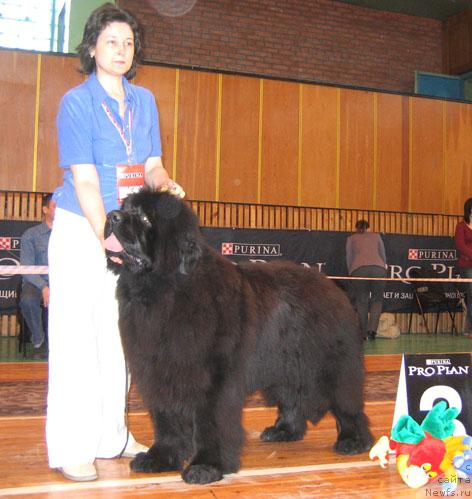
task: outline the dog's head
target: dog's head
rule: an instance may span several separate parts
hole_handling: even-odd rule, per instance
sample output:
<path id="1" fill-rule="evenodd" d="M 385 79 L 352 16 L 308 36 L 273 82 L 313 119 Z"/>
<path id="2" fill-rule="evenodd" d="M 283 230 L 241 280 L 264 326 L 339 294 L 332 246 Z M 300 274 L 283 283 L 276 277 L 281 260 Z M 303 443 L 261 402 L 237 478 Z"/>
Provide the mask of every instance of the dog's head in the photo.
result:
<path id="1" fill-rule="evenodd" d="M 199 229 L 197 216 L 186 202 L 175 196 L 166 192 L 155 192 L 147 190 L 143 190 L 127 197 L 120 210 L 113 211 L 108 214 L 105 226 L 105 246 L 109 268 L 118 274 L 125 270 L 134 273 L 155 271 L 161 274 L 171 274 L 176 273 L 189 274 L 196 264 L 202 252 L 202 239 Z"/>

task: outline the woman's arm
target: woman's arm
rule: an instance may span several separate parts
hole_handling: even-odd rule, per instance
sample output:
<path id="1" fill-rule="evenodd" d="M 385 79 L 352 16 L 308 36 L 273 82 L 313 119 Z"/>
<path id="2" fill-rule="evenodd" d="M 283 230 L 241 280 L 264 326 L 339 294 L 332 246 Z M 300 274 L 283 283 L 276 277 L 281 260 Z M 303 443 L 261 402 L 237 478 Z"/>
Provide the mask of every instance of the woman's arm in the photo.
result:
<path id="1" fill-rule="evenodd" d="M 185 196 L 185 192 L 182 187 L 170 178 L 162 163 L 161 157 L 149 157 L 145 164 L 145 184 L 154 190 L 166 190 L 175 196 L 183 198 Z"/>
<path id="2" fill-rule="evenodd" d="M 106 215 L 99 185 L 99 177 L 95 165 L 91 164 L 80 164 L 70 166 L 73 174 L 76 194 L 82 211 L 90 224 L 95 234 L 103 247 L 104 241 L 104 230 Z"/>
<path id="3" fill-rule="evenodd" d="M 152 190 L 157 190 L 168 183 L 170 179 L 168 173 L 164 167 L 160 156 L 156 157 L 150 157 L 146 160 L 145 165 L 145 182 Z"/>

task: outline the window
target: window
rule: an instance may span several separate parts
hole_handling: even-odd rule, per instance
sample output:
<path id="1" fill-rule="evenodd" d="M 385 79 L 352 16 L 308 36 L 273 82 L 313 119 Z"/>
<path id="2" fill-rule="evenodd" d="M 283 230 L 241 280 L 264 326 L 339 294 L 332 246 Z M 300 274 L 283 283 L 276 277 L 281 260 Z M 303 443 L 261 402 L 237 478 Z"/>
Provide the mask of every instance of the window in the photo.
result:
<path id="1" fill-rule="evenodd" d="M 29 50 L 62 52 L 67 43 L 67 15 L 69 0 L 0 0 L 0 47 L 25 49 Z"/>

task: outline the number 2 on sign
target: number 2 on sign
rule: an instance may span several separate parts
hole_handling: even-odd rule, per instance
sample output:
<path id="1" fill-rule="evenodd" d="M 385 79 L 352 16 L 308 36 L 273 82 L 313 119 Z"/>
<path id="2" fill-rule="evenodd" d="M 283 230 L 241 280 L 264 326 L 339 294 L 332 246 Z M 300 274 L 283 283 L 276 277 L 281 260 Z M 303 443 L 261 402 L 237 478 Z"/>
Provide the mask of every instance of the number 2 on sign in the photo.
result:
<path id="1" fill-rule="evenodd" d="M 420 410 L 427 412 L 432 409 L 434 402 L 438 399 L 445 399 L 450 407 L 456 407 L 459 411 L 459 415 L 462 410 L 462 401 L 459 393 L 454 389 L 445 385 L 437 385 L 427 389 L 420 398 Z M 454 420 L 455 426 L 454 435 L 465 435 L 466 431 L 464 425 L 456 419 Z"/>

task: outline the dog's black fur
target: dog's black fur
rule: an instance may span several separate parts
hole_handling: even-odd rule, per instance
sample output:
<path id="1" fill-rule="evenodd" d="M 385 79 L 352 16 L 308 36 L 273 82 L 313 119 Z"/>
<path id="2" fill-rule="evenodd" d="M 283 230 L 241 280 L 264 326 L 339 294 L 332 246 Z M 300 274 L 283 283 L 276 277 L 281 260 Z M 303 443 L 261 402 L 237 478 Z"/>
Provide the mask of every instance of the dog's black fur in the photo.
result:
<path id="1" fill-rule="evenodd" d="M 121 210 L 112 212 L 108 216 L 105 236 L 113 233 L 123 246 L 114 252 L 107 251 L 110 266 L 119 276 L 117 291 L 120 315 L 120 329 L 125 352 L 132 376 L 152 416 L 155 432 L 155 442 L 148 452 L 139 454 L 130 464 L 134 471 L 155 472 L 180 469 L 185 482 L 203 484 L 221 479 L 223 474 L 238 471 L 243 437 L 241 414 L 246 395 L 258 390 L 263 393 L 268 403 L 278 407 L 278 417 L 273 426 L 266 428 L 260 436 L 263 441 L 291 441 L 303 439 L 308 420 L 315 424 L 330 410 L 336 419 L 338 434 L 334 449 L 341 454 L 354 454 L 368 450 L 373 442 L 363 410 L 363 364 L 362 341 L 356 316 L 343 292 L 320 274 L 292 263 L 243 264 L 235 265 L 208 246 L 200 234 L 197 218 L 188 204 L 170 194 L 144 191 L 127 197 Z"/>

